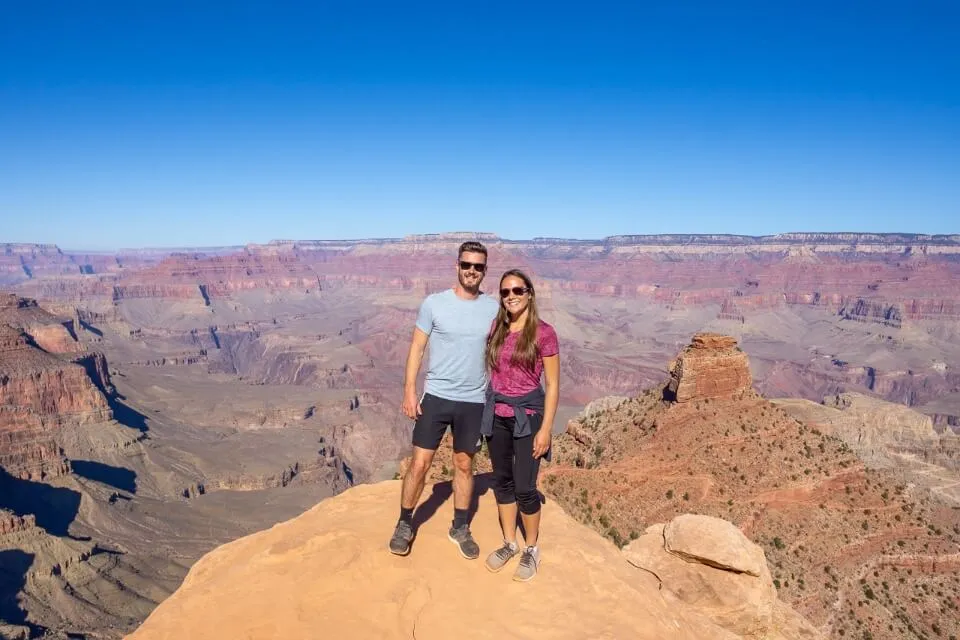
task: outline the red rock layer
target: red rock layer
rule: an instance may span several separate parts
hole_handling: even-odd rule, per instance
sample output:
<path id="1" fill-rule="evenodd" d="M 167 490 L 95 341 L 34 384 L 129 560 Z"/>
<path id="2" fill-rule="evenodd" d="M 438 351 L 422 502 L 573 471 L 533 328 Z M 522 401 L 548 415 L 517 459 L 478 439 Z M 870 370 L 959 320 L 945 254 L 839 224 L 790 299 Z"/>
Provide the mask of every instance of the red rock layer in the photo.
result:
<path id="1" fill-rule="evenodd" d="M 695 334 L 691 343 L 670 366 L 671 379 L 667 388 L 677 402 L 687 402 L 692 400 L 709 399 L 734 398 L 751 388 L 752 378 L 747 357 L 737 346 L 737 341 L 732 337 L 706 333 Z"/>
<path id="2" fill-rule="evenodd" d="M 55 440 L 55 434 L 60 425 L 66 423 L 80 424 L 111 419 L 111 412 L 105 397 L 82 365 L 62 360 L 34 346 L 23 332 L 8 325 L 0 325 L 0 465 L 13 476 L 24 479 L 40 479 L 65 473 L 68 467 Z M 103 356 L 89 355 L 87 365 L 96 372 Z"/>

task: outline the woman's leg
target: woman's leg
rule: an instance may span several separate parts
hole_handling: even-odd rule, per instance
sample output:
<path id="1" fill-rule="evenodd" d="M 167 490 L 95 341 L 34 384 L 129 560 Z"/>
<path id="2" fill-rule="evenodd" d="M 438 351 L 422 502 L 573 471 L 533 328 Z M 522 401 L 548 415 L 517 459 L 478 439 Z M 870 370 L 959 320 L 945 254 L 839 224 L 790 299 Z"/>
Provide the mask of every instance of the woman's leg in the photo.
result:
<path id="1" fill-rule="evenodd" d="M 525 544 L 529 547 L 536 546 L 538 541 L 541 510 L 540 494 L 537 488 L 537 480 L 540 463 L 540 459 L 533 456 L 533 435 L 527 437 L 514 439 L 514 471 L 513 476 L 516 494 L 516 500 L 523 525 Z"/>
<path id="2" fill-rule="evenodd" d="M 517 519 L 518 511 L 516 502 L 507 504 L 498 504 L 498 510 L 500 523 L 503 534 L 503 538 L 506 543 L 517 544 Z"/>
<path id="3" fill-rule="evenodd" d="M 494 492 L 498 506 L 499 517 L 504 540 L 509 543 L 516 543 L 518 509 L 515 497 L 513 431 L 512 419 L 505 419 L 498 416 L 495 420 L 492 437 L 488 440 L 488 449 L 493 469 L 494 485 Z"/>

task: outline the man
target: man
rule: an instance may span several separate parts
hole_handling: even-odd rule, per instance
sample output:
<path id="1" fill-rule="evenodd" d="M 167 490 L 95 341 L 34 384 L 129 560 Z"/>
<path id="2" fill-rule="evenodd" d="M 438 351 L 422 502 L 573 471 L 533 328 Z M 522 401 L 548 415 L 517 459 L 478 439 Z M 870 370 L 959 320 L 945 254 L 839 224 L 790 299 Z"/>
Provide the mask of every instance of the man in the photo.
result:
<path id="1" fill-rule="evenodd" d="M 469 529 L 468 512 L 473 490 L 473 457 L 478 448 L 486 388 L 488 380 L 484 362 L 486 339 L 499 307 L 495 299 L 479 291 L 486 272 L 487 250 L 481 243 L 470 241 L 460 245 L 456 268 L 458 280 L 456 287 L 428 296 L 421 305 L 406 363 L 402 411 L 408 418 L 415 419 L 412 462 L 403 479 L 400 517 L 389 544 L 390 552 L 407 556 L 414 536 L 412 515 L 423 490 L 426 476 L 448 424 L 453 434 L 454 462 L 454 519 L 448 535 L 466 559 L 476 559 L 480 553 Z M 430 350 L 423 397 L 418 401 L 416 390 L 416 379 L 428 339 Z"/>

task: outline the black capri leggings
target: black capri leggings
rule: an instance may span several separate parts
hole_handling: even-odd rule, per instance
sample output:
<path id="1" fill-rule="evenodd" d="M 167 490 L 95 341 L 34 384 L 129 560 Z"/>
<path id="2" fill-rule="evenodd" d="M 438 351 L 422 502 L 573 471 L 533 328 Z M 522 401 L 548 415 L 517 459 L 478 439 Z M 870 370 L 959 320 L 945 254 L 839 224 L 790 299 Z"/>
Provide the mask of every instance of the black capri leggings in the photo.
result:
<path id="1" fill-rule="evenodd" d="M 540 495 L 537 489 L 537 478 L 541 459 L 533 457 L 533 439 L 542 424 L 542 415 L 530 415 L 532 435 L 521 438 L 514 438 L 513 433 L 516 418 L 495 416 L 492 436 L 488 440 L 488 447 L 493 468 L 495 497 L 499 505 L 517 503 L 520 512 L 530 516 L 539 512 L 541 504 Z"/>

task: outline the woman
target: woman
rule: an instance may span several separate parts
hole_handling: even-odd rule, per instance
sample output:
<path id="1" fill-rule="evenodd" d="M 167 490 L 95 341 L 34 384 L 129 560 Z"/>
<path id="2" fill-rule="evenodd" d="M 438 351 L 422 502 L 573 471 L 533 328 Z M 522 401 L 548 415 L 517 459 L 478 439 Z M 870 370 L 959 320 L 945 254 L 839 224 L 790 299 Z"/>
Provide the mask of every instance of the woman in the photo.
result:
<path id="1" fill-rule="evenodd" d="M 558 402 L 559 386 L 559 351 L 557 335 L 552 326 L 539 319 L 535 290 L 530 279 L 520 270 L 509 270 L 502 275 L 500 283 L 500 308 L 487 341 L 486 360 L 490 375 L 483 426 L 493 467 L 494 487 L 504 544 L 488 556 L 485 566 L 492 571 L 499 571 L 519 553 L 520 560 L 513 577 L 517 581 L 529 581 L 536 575 L 540 559 L 538 544 L 541 506 L 537 483 L 540 459 L 545 456 L 549 459 L 553 422 Z M 517 542 L 517 522 L 518 510 L 523 526 L 525 547 L 522 552 Z M 540 386 L 541 373 L 545 381 L 545 389 Z"/>

